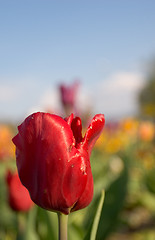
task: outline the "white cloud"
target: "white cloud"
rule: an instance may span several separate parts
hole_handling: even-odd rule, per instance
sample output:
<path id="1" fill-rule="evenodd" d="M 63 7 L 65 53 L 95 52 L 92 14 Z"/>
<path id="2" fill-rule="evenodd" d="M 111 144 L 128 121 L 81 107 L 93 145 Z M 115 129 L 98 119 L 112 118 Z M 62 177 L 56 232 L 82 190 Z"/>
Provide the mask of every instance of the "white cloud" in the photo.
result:
<path id="1" fill-rule="evenodd" d="M 34 112 L 43 111 L 55 112 L 56 113 L 60 111 L 60 104 L 59 93 L 57 89 L 55 88 L 50 88 L 52 89 L 48 89 L 44 91 L 40 97 L 40 100 L 39 100 L 37 105 L 36 106 L 32 106 L 32 108 L 30 108 L 28 114 L 30 114 Z"/>
<path id="2" fill-rule="evenodd" d="M 41 96 L 37 106 L 32 106 L 34 107 L 30 108 L 28 113 L 30 114 L 34 112 L 41 111 L 49 111 L 53 112 L 57 114 L 62 114 L 63 112 L 63 108 L 61 105 L 60 93 L 58 87 L 54 87 L 50 89 L 47 89 Z M 90 91 L 83 86 L 81 85 L 78 90 L 77 94 L 76 103 L 77 111 L 80 113 L 84 112 L 92 108 L 92 99 L 90 95 Z"/>
<path id="3" fill-rule="evenodd" d="M 107 79 L 101 82 L 98 86 L 98 88 L 94 97 L 97 108 L 98 111 L 102 111 L 104 113 L 109 117 L 116 117 L 123 116 L 136 113 L 138 108 L 137 103 L 137 95 L 144 83 L 144 79 L 142 75 L 138 73 L 124 72 L 119 72 L 115 74 L 114 74 Z"/>
<path id="4" fill-rule="evenodd" d="M 77 96 L 77 108 L 78 112 L 91 111 L 97 113 L 101 112 L 105 114 L 107 118 L 113 118 L 122 117 L 128 115 L 135 114 L 137 110 L 137 94 L 143 85 L 144 79 L 142 75 L 138 73 L 126 72 L 119 72 L 112 75 L 107 79 L 104 80 L 93 86 L 92 87 L 91 83 L 87 89 L 86 86 L 80 86 Z M 39 100 L 38 105 L 30 109 L 29 113 L 39 111 L 43 111 L 47 110 L 56 113 L 61 113 L 61 105 L 59 93 L 59 88 L 52 88 L 46 90 L 42 95 Z"/>
<path id="5" fill-rule="evenodd" d="M 34 103 L 38 100 L 40 96 L 40 92 L 42 89 L 34 78 L 30 77 L 4 78 L 0 77 L 0 119 L 18 119 L 27 114 L 29 108 L 34 105 Z"/>
<path id="6" fill-rule="evenodd" d="M 0 78 L 1 79 L 4 81 L 0 83 L 0 102 L 5 103 L 5 102 L 7 103 L 11 101 L 15 101 L 19 99 L 20 97 L 22 100 L 22 96 L 24 96 L 29 95 L 27 94 L 31 92 L 31 88 L 33 90 L 35 90 L 36 84 L 34 84 L 34 79 L 30 78 L 19 78 L 19 77 L 16 79 L 12 79 L 14 78 L 8 79 L 4 79 Z"/>
<path id="7" fill-rule="evenodd" d="M 90 90 L 85 87 L 82 86 L 81 85 L 77 95 L 77 102 L 76 100 L 77 110 L 78 108 L 79 112 L 83 112 L 88 111 L 92 108 L 93 104 L 93 101 L 92 94 L 90 94 L 91 92 L 91 88 Z"/>
<path id="8" fill-rule="evenodd" d="M 142 75 L 138 73 L 126 72 L 118 72 L 99 82 L 94 84 L 90 82 L 89 86 L 81 85 L 78 91 L 77 98 L 77 109 L 79 112 L 88 111 L 98 113 L 100 112 L 105 114 L 106 119 L 120 117 L 136 113 L 137 109 L 137 103 L 136 99 L 138 91 L 140 90 L 144 83 L 144 79 Z M 42 82 L 38 83 L 35 79 L 29 78 L 27 79 L 17 79 L 11 82 L 4 81 L 0 85 L 0 116 L 3 117 L 3 116 L 17 118 L 28 115 L 33 112 L 40 111 L 49 111 L 53 112 L 57 114 L 61 113 L 61 105 L 59 93 L 59 90 L 56 86 L 54 87 L 46 85 Z"/>

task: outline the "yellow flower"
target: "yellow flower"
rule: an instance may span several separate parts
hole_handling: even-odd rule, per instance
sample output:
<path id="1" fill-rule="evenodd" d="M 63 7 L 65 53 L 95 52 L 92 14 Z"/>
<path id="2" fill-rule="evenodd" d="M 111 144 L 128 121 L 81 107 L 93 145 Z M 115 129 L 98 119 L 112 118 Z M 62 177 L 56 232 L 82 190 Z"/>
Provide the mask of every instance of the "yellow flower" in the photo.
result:
<path id="1" fill-rule="evenodd" d="M 124 119 L 121 123 L 121 127 L 123 132 L 124 130 L 127 134 L 132 135 L 132 136 L 137 134 L 137 130 L 139 123 L 137 120 L 130 118 L 126 119 Z"/>

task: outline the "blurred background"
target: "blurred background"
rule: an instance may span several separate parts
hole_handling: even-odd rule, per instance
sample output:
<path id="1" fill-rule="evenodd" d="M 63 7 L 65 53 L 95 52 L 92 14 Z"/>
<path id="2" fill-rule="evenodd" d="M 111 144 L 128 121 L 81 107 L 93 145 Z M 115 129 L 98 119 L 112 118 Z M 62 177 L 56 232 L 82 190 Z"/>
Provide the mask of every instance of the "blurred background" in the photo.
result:
<path id="1" fill-rule="evenodd" d="M 30 114 L 37 111 L 43 111 L 58 114 L 63 117 L 73 112 L 81 117 L 84 129 L 88 126 L 91 117 L 97 113 L 105 113 L 106 126 L 92 153 L 91 161 L 95 187 L 94 200 L 88 208 L 71 215 L 69 225 L 70 233 L 70 239 L 84 239 L 91 219 L 96 209 L 101 190 L 106 189 L 106 196 L 100 223 L 96 239 L 115 240 L 119 239 L 136 240 L 155 240 L 155 234 L 155 124 L 155 33 L 154 29 L 155 17 L 155 1 L 149 0 L 124 1 L 120 0 L 100 1 L 45 1 L 37 0 L 16 1 L 0 1 L 0 129 L 0 210 L 2 217 L 0 221 L 0 240 L 6 240 L 23 239 L 44 239 L 56 239 L 55 214 L 43 211 L 35 206 L 25 213 L 18 209 L 12 209 L 9 204 L 9 192 L 6 177 L 7 170 L 16 171 L 15 156 L 15 150 L 11 140 L 17 131 L 17 126 Z"/>

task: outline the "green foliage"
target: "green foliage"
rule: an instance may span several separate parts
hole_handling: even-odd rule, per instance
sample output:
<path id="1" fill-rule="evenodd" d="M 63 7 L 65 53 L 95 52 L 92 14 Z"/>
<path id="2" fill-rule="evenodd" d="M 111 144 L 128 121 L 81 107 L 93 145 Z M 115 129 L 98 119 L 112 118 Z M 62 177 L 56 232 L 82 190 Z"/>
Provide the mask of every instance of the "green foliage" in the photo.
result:
<path id="1" fill-rule="evenodd" d="M 51 239 L 56 240 L 58 237 L 58 223 L 57 214 L 49 211 L 47 211 L 38 207 L 38 213 L 36 221 L 37 221 L 37 231 L 39 235 L 39 239 L 42 240 L 46 240 Z"/>
<path id="2" fill-rule="evenodd" d="M 91 222 L 88 232 L 87 230 L 87 235 L 85 236 L 84 240 L 94 240 L 96 239 L 97 229 L 98 231 L 98 226 L 100 219 L 102 209 L 104 201 L 105 196 L 105 192 L 103 191 L 102 190 L 101 196 L 98 202 L 99 202 L 97 206 L 96 212 L 94 216 L 92 214 L 91 218 Z"/>
<path id="3" fill-rule="evenodd" d="M 155 194 L 155 168 L 154 168 L 149 171 L 147 173 L 145 177 L 145 181 L 146 185 L 150 192 L 153 192 L 151 193 Z"/>
<path id="4" fill-rule="evenodd" d="M 149 75 L 146 83 L 144 87 L 141 91 L 139 95 L 139 102 L 141 114 L 142 116 L 151 117 L 155 118 L 155 71 L 154 69 L 155 63 L 154 61 L 153 66 Z"/>
<path id="5" fill-rule="evenodd" d="M 101 216 L 98 228 L 96 240 L 104 240 L 111 231 L 113 230 L 117 223 L 118 217 L 119 214 L 123 207 L 123 206 L 127 192 L 127 188 L 128 176 L 126 167 L 125 167 L 120 176 L 112 183 L 107 191 L 105 196 L 105 200 L 102 211 L 101 212 Z"/>

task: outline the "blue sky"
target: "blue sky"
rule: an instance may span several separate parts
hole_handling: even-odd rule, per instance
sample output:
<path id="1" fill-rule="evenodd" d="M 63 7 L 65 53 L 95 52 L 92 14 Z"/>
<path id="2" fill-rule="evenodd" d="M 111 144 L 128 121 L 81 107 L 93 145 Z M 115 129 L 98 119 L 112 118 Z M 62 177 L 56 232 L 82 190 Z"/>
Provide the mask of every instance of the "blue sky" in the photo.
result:
<path id="1" fill-rule="evenodd" d="M 146 71 L 145 64 L 154 56 L 155 50 L 155 33 L 154 29 L 155 17 L 155 1 L 148 0 L 123 1 L 125 0 L 91 1 L 71 1 L 60 0 L 43 1 L 38 0 L 16 1 L 6 1 L 0 2 L 0 96 L 0 119 L 18 119 L 23 117 L 33 109 L 41 109 L 49 100 L 53 109 L 57 98 L 57 87 L 60 82 L 66 82 L 69 84 L 75 78 L 81 79 L 81 98 L 86 103 L 92 102 L 92 107 L 94 111 L 106 112 L 109 117 L 124 114 L 129 114 L 135 111 L 131 98 L 134 91 L 138 89 L 142 82 Z M 129 89 L 130 84 L 130 89 L 129 100 L 125 100 L 124 111 L 115 111 L 119 106 L 122 95 L 122 91 L 126 85 L 126 90 Z M 111 93 L 109 85 L 116 86 L 115 90 Z M 121 81 L 125 83 L 122 88 Z M 113 95 L 117 95 L 116 96 L 112 102 Z M 130 80 L 129 75 L 133 84 L 129 83 Z"/>

